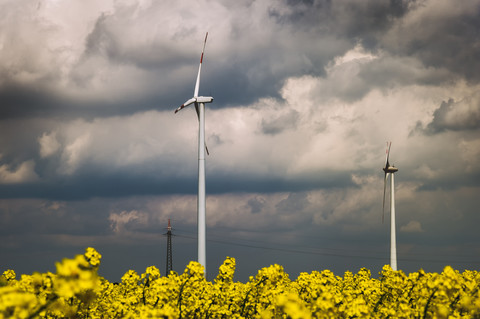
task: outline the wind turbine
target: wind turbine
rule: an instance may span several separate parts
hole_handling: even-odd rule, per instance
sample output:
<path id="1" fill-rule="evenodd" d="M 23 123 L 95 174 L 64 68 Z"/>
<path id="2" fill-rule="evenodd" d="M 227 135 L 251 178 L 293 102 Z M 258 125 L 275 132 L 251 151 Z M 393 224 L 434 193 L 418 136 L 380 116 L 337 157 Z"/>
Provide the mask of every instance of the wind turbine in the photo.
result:
<path id="1" fill-rule="evenodd" d="M 205 103 L 210 103 L 213 101 L 213 97 L 203 96 L 198 96 L 203 58 L 208 33 L 207 31 L 205 38 L 200 60 L 198 72 L 193 97 L 188 100 L 174 111 L 175 113 L 194 103 L 196 112 L 198 117 L 199 123 L 198 154 L 198 187 L 197 210 L 198 243 L 198 262 L 203 265 L 206 273 L 206 212 L 205 189 L 205 149 L 209 153 L 205 143 Z"/>
<path id="2" fill-rule="evenodd" d="M 391 237 L 390 260 L 390 265 L 393 271 L 397 271 L 396 237 L 395 216 L 395 208 L 394 185 L 394 174 L 399 169 L 389 163 L 389 157 L 391 142 L 387 142 L 386 157 L 385 167 L 383 169 L 385 173 L 384 182 L 383 208 L 382 222 L 383 224 L 384 218 L 386 187 L 388 177 L 391 175 L 390 194 L 390 200 L 391 222 Z"/>

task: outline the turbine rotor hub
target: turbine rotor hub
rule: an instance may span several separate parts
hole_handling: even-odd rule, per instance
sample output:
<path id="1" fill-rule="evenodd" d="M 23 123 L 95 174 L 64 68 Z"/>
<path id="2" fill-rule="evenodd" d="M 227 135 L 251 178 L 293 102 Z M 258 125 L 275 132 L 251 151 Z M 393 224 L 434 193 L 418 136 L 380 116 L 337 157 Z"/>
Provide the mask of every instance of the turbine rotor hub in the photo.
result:
<path id="1" fill-rule="evenodd" d="M 397 168 L 393 166 L 389 166 L 382 169 L 386 172 L 384 173 L 394 173 L 398 171 L 398 168 Z"/>

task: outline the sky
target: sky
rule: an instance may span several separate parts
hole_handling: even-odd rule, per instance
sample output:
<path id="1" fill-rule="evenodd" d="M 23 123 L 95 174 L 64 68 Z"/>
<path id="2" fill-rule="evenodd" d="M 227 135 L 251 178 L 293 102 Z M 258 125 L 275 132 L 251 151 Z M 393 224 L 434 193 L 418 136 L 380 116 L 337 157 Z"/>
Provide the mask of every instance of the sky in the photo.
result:
<path id="1" fill-rule="evenodd" d="M 197 260 L 196 231 L 198 121 L 192 106 L 174 115 L 174 110 L 192 96 L 205 32 L 209 32 L 203 61 L 200 95 L 214 96 L 206 111 L 206 142 L 211 154 L 206 158 L 207 278 L 213 279 L 226 256 L 236 257 L 236 280 L 245 282 L 261 268 L 280 263 L 293 280 L 300 273 L 328 269 L 338 275 L 368 267 L 374 277 L 390 259 L 390 225 L 389 196 L 383 224 L 382 211 L 386 141 L 391 141 L 390 163 L 398 168 L 395 179 L 398 268 L 409 274 L 420 269 L 439 273 L 448 264 L 459 270 L 480 270 L 480 72 L 480 0 L 247 0 L 243 1 L 63 0 L 1 0 L 0 17 L 0 271 L 13 268 L 18 274 L 55 270 L 55 262 L 84 252 L 86 247 L 95 247 L 103 256 L 99 274 L 116 282 L 130 268 L 142 273 L 153 264 L 165 275 L 168 218 L 173 226 L 173 269 L 181 274 L 190 260 Z"/>

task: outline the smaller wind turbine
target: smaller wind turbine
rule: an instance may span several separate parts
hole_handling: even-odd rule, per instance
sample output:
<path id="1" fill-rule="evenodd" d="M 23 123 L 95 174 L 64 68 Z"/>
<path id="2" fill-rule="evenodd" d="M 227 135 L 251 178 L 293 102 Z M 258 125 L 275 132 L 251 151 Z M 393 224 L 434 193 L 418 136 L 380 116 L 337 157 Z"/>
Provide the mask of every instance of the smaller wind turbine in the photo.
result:
<path id="1" fill-rule="evenodd" d="M 203 57 L 208 34 L 207 31 L 205 38 L 201 56 L 193 97 L 188 100 L 174 111 L 175 113 L 192 104 L 194 104 L 199 122 L 198 156 L 198 186 L 197 209 L 198 244 L 198 262 L 204 266 L 206 276 L 206 207 L 205 174 L 205 149 L 209 153 L 205 143 L 205 103 L 210 103 L 213 101 L 213 97 L 205 96 L 198 96 Z"/>
<path id="2" fill-rule="evenodd" d="M 390 260 L 390 264 L 391 268 L 395 271 L 397 270 L 397 264 L 396 243 L 395 210 L 394 184 L 394 174 L 399 169 L 389 163 L 389 157 L 391 142 L 387 142 L 386 157 L 385 167 L 383 169 L 384 173 L 385 171 L 384 184 L 383 207 L 382 224 L 384 220 L 385 203 L 386 187 L 388 177 L 391 175 L 390 194 L 390 200 L 391 222 L 391 239 Z"/>

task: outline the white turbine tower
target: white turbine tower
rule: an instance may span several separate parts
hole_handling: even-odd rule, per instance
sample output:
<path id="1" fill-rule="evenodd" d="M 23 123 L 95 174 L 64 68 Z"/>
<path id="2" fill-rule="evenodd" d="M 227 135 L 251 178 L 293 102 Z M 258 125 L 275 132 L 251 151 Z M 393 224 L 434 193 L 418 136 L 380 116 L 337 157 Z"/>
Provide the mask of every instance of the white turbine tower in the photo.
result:
<path id="1" fill-rule="evenodd" d="M 391 222 L 391 237 L 390 260 L 390 265 L 393 270 L 397 271 L 397 264 L 396 241 L 395 211 L 394 180 L 394 173 L 399 170 L 394 165 L 390 166 L 389 160 L 389 156 L 391 144 L 387 142 L 386 157 L 385 167 L 383 169 L 385 173 L 384 182 L 383 208 L 382 222 L 383 224 L 384 216 L 385 204 L 386 186 L 388 177 L 391 175 L 390 194 L 390 200 Z"/>
<path id="2" fill-rule="evenodd" d="M 188 100 L 174 111 L 175 113 L 194 103 L 199 122 L 198 154 L 198 187 L 197 210 L 198 243 L 198 262 L 205 267 L 205 276 L 206 274 L 206 222 L 205 179 L 205 149 L 209 153 L 205 143 L 205 103 L 211 103 L 214 97 L 198 96 L 200 81 L 200 77 L 204 52 L 208 34 L 207 31 L 205 38 L 200 60 L 200 62 L 193 97 Z"/>

